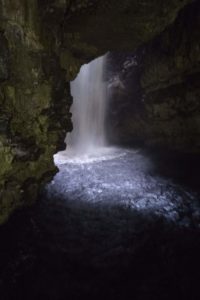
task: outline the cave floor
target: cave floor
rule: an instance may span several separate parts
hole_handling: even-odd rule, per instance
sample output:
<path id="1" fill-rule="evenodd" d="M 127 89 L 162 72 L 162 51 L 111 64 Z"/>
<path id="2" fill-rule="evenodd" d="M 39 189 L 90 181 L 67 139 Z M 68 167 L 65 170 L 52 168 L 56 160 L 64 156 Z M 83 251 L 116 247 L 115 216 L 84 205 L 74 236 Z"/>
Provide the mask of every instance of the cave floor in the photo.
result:
<path id="1" fill-rule="evenodd" d="M 200 211 L 199 190 L 179 181 L 176 176 L 168 175 L 160 169 L 159 165 L 145 153 L 139 150 L 116 149 L 100 160 L 96 157 L 92 160 L 83 161 L 72 158 L 66 162 L 64 157 L 56 158 L 60 171 L 42 193 L 39 200 L 33 207 L 20 210 L 13 215 L 8 223 L 0 228 L 0 299 L 50 299 L 54 300 L 75 299 L 134 299 L 138 300 L 193 299 L 200 299 L 199 285 L 200 267 Z"/>

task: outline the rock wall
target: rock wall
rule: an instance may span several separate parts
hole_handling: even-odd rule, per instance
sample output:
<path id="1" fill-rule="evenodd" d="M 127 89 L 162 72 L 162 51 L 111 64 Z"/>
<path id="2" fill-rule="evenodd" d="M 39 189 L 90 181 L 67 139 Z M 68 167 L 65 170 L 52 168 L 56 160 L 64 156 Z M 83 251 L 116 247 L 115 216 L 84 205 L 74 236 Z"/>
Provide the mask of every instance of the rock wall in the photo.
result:
<path id="1" fill-rule="evenodd" d="M 144 133 L 137 137 L 137 130 L 132 128 L 132 124 L 139 125 L 139 123 L 134 118 L 141 119 L 144 111 L 143 98 L 143 93 L 140 80 L 141 80 L 141 66 L 139 62 L 139 57 L 136 53 L 118 52 L 109 52 L 106 57 L 107 63 L 106 61 L 105 79 L 104 77 L 107 87 L 108 111 L 107 110 L 106 124 L 108 139 L 111 143 L 127 144 L 129 145 L 139 143 L 144 137 Z"/>
<path id="2" fill-rule="evenodd" d="M 200 96 L 200 35 L 199 31 L 200 23 L 200 5 L 199 1 L 195 1 L 180 12 L 179 16 L 171 26 L 149 43 L 139 48 L 132 56 L 135 56 L 136 64 L 123 73 L 123 67 L 119 72 L 123 85 L 130 85 L 130 92 L 122 97 L 118 95 L 118 102 L 126 107 L 123 114 L 119 111 L 114 117 L 112 123 L 113 129 L 116 134 L 115 141 L 126 143 L 135 143 L 140 142 L 149 146 L 160 146 L 183 152 L 194 153 L 200 153 L 200 104 L 199 100 Z M 111 102 L 115 102 L 116 97 L 111 97 Z M 134 78 L 135 74 L 137 74 L 136 78 L 140 77 L 140 82 Z M 116 109 L 112 103 L 112 109 L 117 110 L 118 105 L 116 105 Z M 122 62 L 125 63 L 128 57 Z M 112 55 L 116 58 L 116 53 Z"/>
<path id="3" fill-rule="evenodd" d="M 69 92 L 69 84 L 66 80 L 65 75 L 65 71 L 61 68 L 58 55 L 50 49 L 46 47 L 42 40 L 42 36 L 40 32 L 42 24 L 40 20 L 39 9 L 35 0 L 27 1 L 0 1 L 1 8 L 0 37 L 0 223 L 4 221 L 12 211 L 18 206 L 26 203 L 28 204 L 35 200 L 40 184 L 53 176 L 57 170 L 53 163 L 53 154 L 59 149 L 63 148 L 66 131 L 71 129 L 69 110 L 71 99 Z"/>
<path id="4" fill-rule="evenodd" d="M 53 154 L 60 149 L 64 148 L 64 139 L 67 131 L 72 130 L 71 117 L 69 111 L 72 100 L 69 89 L 69 81 L 75 78 L 82 64 L 109 50 L 133 50 L 142 43 L 146 42 L 165 29 L 166 26 L 174 21 L 180 9 L 186 5 L 190 0 L 175 1 L 171 0 L 166 3 L 162 0 L 141 1 L 137 0 L 116 1 L 78 0 L 46 0 L 42 1 L 32 0 L 0 0 L 0 223 L 4 222 L 15 208 L 30 203 L 36 199 L 39 187 L 52 177 L 57 170 L 53 163 Z"/>

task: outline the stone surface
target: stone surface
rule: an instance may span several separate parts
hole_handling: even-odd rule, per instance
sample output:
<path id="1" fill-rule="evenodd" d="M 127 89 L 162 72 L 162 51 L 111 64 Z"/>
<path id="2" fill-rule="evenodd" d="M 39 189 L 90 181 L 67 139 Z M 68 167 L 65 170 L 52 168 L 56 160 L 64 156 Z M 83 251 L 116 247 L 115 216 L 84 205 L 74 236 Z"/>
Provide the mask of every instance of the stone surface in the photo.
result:
<path id="1" fill-rule="evenodd" d="M 37 1 L 5 1 L 1 1 L 1 5 L 0 40 L 1 44 L 0 55 L 0 100 L 1 104 L 0 109 L 0 163 L 1 167 L 0 176 L 0 223 L 5 220 L 13 209 L 23 204 L 28 204 L 35 200 L 40 184 L 55 174 L 57 170 L 53 162 L 53 154 L 59 149 L 64 147 L 63 143 L 66 129 L 70 130 L 71 126 L 69 118 L 69 108 L 71 99 L 69 93 L 69 85 L 66 81 L 65 74 L 59 63 L 59 59 L 53 52 L 49 52 L 42 43 L 39 33 L 39 19 Z"/>
<path id="2" fill-rule="evenodd" d="M 116 88 L 112 87 L 111 106 L 117 114 L 111 116 L 113 130 L 116 134 L 115 139 L 119 142 L 129 143 L 138 142 L 151 146 L 157 146 L 190 153 L 200 153 L 200 105 L 199 107 L 200 89 L 199 85 L 200 79 L 200 36 L 199 32 L 200 20 L 200 3 L 196 1 L 182 10 L 174 24 L 150 42 L 138 49 L 135 54 L 136 64 L 125 71 L 123 64 L 127 61 L 127 56 L 121 63 L 121 69 L 114 71 L 121 79 L 123 85 L 129 85 L 129 90 L 121 95 Z M 114 53 L 114 64 L 121 62 Z M 117 104 L 115 92 L 117 92 L 118 104 Z M 123 112 L 120 106 L 124 106 Z M 137 81 L 140 76 L 140 82 Z"/>

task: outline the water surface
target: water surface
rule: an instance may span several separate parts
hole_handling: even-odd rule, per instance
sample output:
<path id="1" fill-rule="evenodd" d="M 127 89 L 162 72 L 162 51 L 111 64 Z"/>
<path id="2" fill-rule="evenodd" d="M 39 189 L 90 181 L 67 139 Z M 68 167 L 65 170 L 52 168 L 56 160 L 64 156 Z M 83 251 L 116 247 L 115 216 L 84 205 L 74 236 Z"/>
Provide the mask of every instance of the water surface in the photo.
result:
<path id="1" fill-rule="evenodd" d="M 200 214 L 199 194 L 174 182 L 172 178 L 167 178 L 163 177 L 156 172 L 156 165 L 152 160 L 139 149 L 129 149 L 109 147 L 104 148 L 99 148 L 94 154 L 83 154 L 77 156 L 74 152 L 66 151 L 61 152 L 55 155 L 55 161 L 58 166 L 60 171 L 49 185 L 47 189 L 50 196 L 54 196 L 76 202 L 83 202 L 96 203 L 106 205 L 121 205 L 132 209 L 141 213 L 162 216 L 171 222 L 175 222 L 184 226 L 199 226 Z"/>
<path id="2" fill-rule="evenodd" d="M 2 300 L 33 300 L 37 299 L 64 300 L 94 299 L 119 300 L 129 299 L 144 300 L 195 299 L 199 292 L 200 262 L 199 196 L 198 192 L 176 182 L 173 177 L 163 176 L 154 161 L 142 151 L 138 149 L 132 150 L 115 148 L 103 149 L 91 156 L 85 154 L 78 156 L 65 152 L 55 158 L 60 170 L 52 182 L 48 184 L 34 207 L 20 210 L 13 215 L 8 223 L 0 228 L 0 288 Z"/>

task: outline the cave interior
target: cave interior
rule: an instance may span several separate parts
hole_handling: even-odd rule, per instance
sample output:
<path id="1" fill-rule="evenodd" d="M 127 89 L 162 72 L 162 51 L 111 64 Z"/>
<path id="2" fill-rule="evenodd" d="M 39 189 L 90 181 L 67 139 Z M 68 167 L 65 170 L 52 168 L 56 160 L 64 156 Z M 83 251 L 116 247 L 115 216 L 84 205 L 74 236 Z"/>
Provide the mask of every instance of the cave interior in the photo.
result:
<path id="1" fill-rule="evenodd" d="M 49 300 L 110 299 L 163 300 L 176 299 L 195 300 L 200 298 L 199 286 L 200 270 L 200 100 L 200 0 L 148 0 L 105 1 L 89 0 L 0 0 L 0 300 L 7 300 Z"/>

